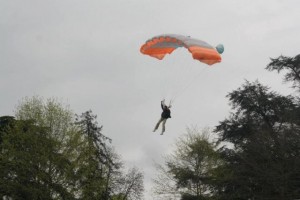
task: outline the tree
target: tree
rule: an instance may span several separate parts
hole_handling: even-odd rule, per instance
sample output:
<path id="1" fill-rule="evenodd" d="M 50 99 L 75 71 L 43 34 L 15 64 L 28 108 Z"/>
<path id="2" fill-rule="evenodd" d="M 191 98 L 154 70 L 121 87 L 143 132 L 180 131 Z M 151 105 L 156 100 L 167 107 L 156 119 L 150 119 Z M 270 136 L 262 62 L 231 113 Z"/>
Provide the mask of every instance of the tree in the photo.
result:
<path id="1" fill-rule="evenodd" d="M 0 166 L 0 196 L 6 196 L 11 197 L 14 199 L 54 199 L 54 197 L 61 198 L 70 198 L 74 197 L 70 192 L 66 186 L 65 176 L 69 165 L 68 159 L 58 152 L 53 151 L 57 141 L 46 137 L 48 131 L 46 128 L 35 126 L 31 121 L 15 121 L 12 127 L 5 130 L 2 145 L 1 143 Z M 50 165 L 49 161 L 51 161 L 51 168 L 53 171 L 50 171 Z M 58 174 L 60 179 L 57 182 Z M 54 175 L 54 169 L 56 176 L 51 177 Z"/>
<path id="2" fill-rule="evenodd" d="M 86 142 L 86 148 L 81 153 L 80 159 L 81 165 L 77 173 L 80 178 L 80 184 L 82 188 L 82 199 L 109 199 L 111 194 L 109 182 L 110 175 L 118 165 L 113 162 L 113 155 L 107 142 L 111 142 L 111 139 L 107 137 L 101 133 L 102 126 L 98 126 L 97 117 L 96 115 L 93 115 L 91 110 L 84 112 L 81 116 L 77 116 L 76 123 L 80 130 Z"/>
<path id="3" fill-rule="evenodd" d="M 127 173 L 122 174 L 116 179 L 115 186 L 114 190 L 115 188 L 114 194 L 112 199 L 115 200 L 138 200 L 142 199 L 144 189 L 143 182 L 143 175 L 136 167 L 129 169 Z"/>
<path id="4" fill-rule="evenodd" d="M 300 197 L 300 179 L 298 178 L 300 174 L 300 158 L 299 103 L 298 99 L 291 96 L 283 96 L 269 90 L 269 88 L 260 84 L 258 81 L 251 83 L 247 81 L 242 87 L 228 94 L 233 110 L 231 116 L 220 123 L 214 131 L 220 135 L 220 142 L 228 142 L 232 144 L 234 148 L 223 146 L 220 151 L 225 164 L 219 167 L 219 172 L 223 173 L 218 182 L 220 199 L 239 199 L 243 200 L 258 199 L 295 199 Z"/>
<path id="5" fill-rule="evenodd" d="M 187 133 L 176 142 L 176 149 L 173 153 L 166 157 L 166 160 L 164 166 L 160 165 L 158 167 L 159 172 L 157 177 L 154 181 L 155 185 L 154 192 L 163 199 L 174 199 L 179 197 L 183 200 L 194 199 L 210 199 L 213 195 L 213 189 L 211 186 L 211 182 L 213 179 L 213 171 L 220 163 L 215 144 L 209 141 L 208 130 L 203 130 L 201 133 L 195 129 L 194 130 L 188 129 Z"/>
<path id="6" fill-rule="evenodd" d="M 2 138 L 4 135 L 5 130 L 9 128 L 11 128 L 9 127 L 13 124 L 14 120 L 14 117 L 10 116 L 4 116 L 0 117 L 0 144 L 1 144 L 3 140 L 2 139 Z"/>
<path id="7" fill-rule="evenodd" d="M 111 139 L 102 134 L 102 126 L 99 126 L 97 120 L 97 116 L 93 114 L 91 110 L 90 110 L 77 117 L 76 123 L 85 140 L 85 144 L 81 152 L 79 161 L 81 164 L 77 171 L 77 175 L 80 180 L 79 186 L 80 185 L 82 189 L 81 199 L 101 199 L 106 200 L 110 199 L 119 200 L 136 200 L 141 199 L 143 192 L 143 174 L 133 167 L 127 174 L 122 171 L 123 165 L 118 154 L 115 153 L 114 150 L 110 144 Z"/>
<path id="8" fill-rule="evenodd" d="M 93 199 L 110 200 L 116 198 L 124 200 L 136 200 L 141 198 L 143 191 L 143 175 L 135 168 L 128 172 L 127 174 L 122 171 L 123 165 L 118 154 L 116 154 L 111 144 L 111 139 L 102 134 L 102 126 L 99 126 L 96 120 L 97 116 L 93 115 L 92 111 L 88 111 L 79 116 L 75 120 L 75 116 L 68 107 L 63 105 L 53 98 L 45 100 L 39 97 L 24 98 L 19 104 L 15 112 L 15 117 L 9 116 L 4 116 L 0 117 L 0 198 L 18 199 Z"/>
<path id="9" fill-rule="evenodd" d="M 67 140 L 70 135 L 70 131 L 73 135 L 74 127 L 74 114 L 67 105 L 64 105 L 55 98 L 49 98 L 45 100 L 41 97 L 35 96 L 31 98 L 26 97 L 18 104 L 15 112 L 15 116 L 17 120 L 33 120 L 36 126 L 45 127 L 49 128 L 48 136 L 55 138 L 63 144 Z"/>
<path id="10" fill-rule="evenodd" d="M 1 195 L 12 197 L 18 199 L 66 199 L 75 198 L 74 170 L 73 161 L 76 156 L 75 147 L 79 144 L 80 140 L 72 122 L 72 112 L 54 99 L 48 99 L 45 103 L 42 98 L 35 97 L 24 99 L 18 106 L 16 112 L 16 120 L 10 119 L 10 127 L 4 124 L 0 130 L 3 141 L 1 145 L 0 159 L 1 177 L 0 181 Z"/>
<path id="11" fill-rule="evenodd" d="M 291 82 L 293 83 L 293 87 L 300 89 L 300 54 L 294 57 L 290 57 L 282 56 L 282 55 L 277 58 L 271 58 L 271 61 L 266 68 L 267 70 L 272 71 L 276 70 L 279 73 L 284 70 L 288 71 L 287 72 L 284 77 L 284 81 L 287 82 Z"/>

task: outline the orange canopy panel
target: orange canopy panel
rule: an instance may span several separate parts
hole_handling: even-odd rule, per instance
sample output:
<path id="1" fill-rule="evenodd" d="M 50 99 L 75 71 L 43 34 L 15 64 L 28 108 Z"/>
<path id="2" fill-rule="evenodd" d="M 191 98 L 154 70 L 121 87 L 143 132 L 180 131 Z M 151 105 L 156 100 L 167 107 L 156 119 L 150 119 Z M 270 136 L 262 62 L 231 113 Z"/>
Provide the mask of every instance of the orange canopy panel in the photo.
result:
<path id="1" fill-rule="evenodd" d="M 221 62 L 221 57 L 217 50 L 206 42 L 186 36 L 171 34 L 161 35 L 154 37 L 147 41 L 140 47 L 140 52 L 146 55 L 157 58 L 157 59 L 162 60 L 166 54 L 170 54 L 179 47 L 183 47 L 187 48 L 192 55 L 193 58 L 209 65 L 213 65 L 213 64 Z"/>

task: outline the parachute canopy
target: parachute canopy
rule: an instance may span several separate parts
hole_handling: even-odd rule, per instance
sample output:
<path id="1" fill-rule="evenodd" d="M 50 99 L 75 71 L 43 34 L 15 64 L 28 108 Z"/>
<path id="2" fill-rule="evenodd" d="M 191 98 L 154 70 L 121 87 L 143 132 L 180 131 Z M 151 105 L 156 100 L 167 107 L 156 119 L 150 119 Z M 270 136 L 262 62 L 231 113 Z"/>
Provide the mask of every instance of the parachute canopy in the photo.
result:
<path id="1" fill-rule="evenodd" d="M 221 62 L 221 58 L 220 54 L 224 51 L 223 45 L 218 45 L 218 52 L 214 47 L 203 41 L 186 36 L 179 35 L 173 34 L 167 34 L 163 35 L 156 36 L 147 41 L 141 46 L 140 51 L 142 53 L 156 58 L 160 60 L 164 58 L 167 53 L 170 54 L 179 47 L 183 47 L 187 48 L 192 55 L 194 59 L 198 60 L 209 65 L 212 65 L 216 63 Z"/>

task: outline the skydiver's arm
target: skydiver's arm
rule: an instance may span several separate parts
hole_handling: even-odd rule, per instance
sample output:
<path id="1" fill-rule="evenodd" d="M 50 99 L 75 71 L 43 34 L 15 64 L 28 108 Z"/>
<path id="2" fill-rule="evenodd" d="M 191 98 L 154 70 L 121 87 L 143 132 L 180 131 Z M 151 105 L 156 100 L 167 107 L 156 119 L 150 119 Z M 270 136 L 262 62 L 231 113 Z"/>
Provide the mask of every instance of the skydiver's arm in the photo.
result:
<path id="1" fill-rule="evenodd" d="M 162 100 L 161 103 L 161 108 L 164 109 L 165 104 L 165 100 Z"/>

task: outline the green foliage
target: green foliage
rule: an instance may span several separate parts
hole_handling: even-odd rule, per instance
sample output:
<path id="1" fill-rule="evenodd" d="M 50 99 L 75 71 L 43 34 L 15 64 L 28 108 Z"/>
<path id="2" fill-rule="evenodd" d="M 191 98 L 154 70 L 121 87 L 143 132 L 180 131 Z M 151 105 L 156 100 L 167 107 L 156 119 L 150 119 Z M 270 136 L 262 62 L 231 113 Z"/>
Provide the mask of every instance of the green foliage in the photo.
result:
<path id="1" fill-rule="evenodd" d="M 70 110 L 68 106 L 64 105 L 54 98 L 50 98 L 45 100 L 42 97 L 35 96 L 31 98 L 24 98 L 19 104 L 15 112 L 15 116 L 17 120 L 32 120 L 36 126 L 45 127 L 49 128 L 48 135 L 49 137 L 53 137 L 63 143 L 70 137 L 69 133 L 73 134 L 74 130 L 74 113 Z"/>
<path id="2" fill-rule="evenodd" d="M 101 133 L 102 126 L 98 126 L 95 115 L 90 111 L 84 113 L 75 120 L 74 115 L 67 106 L 64 106 L 55 99 L 47 99 L 46 101 L 39 97 L 25 98 L 17 107 L 15 117 L 6 116 L 0 117 L 0 198 L 8 197 L 15 199 L 93 199 L 109 200 L 117 197 L 122 200 L 141 199 L 143 188 L 143 176 L 136 168 L 126 174 L 121 171 L 122 167 L 122 163 L 110 144 L 111 140 Z"/>
<path id="3" fill-rule="evenodd" d="M 10 116 L 4 116 L 0 117 L 0 146 L 2 142 L 2 138 L 4 135 L 4 133 L 6 129 L 10 128 L 14 121 L 14 117 Z"/>
<path id="4" fill-rule="evenodd" d="M 160 196 L 169 197 L 173 196 L 176 192 L 180 195 L 182 199 L 209 199 L 213 194 L 213 188 L 211 184 L 213 177 L 214 170 L 220 163 L 218 155 L 216 151 L 216 147 L 213 143 L 209 141 L 208 130 L 203 130 L 202 133 L 195 129 L 194 130 L 188 129 L 188 133 L 179 139 L 176 144 L 176 148 L 174 152 L 166 158 L 165 166 L 159 166 L 159 174 L 154 183 L 156 184 L 155 193 Z M 166 185 L 170 185 L 169 189 L 166 190 Z M 171 187 L 173 183 L 175 187 Z"/>
<path id="5" fill-rule="evenodd" d="M 230 117 L 230 118 L 223 121 L 217 126 L 216 131 L 220 133 L 223 141 L 233 142 L 236 145 L 242 144 L 247 141 L 247 139 L 258 131 L 265 130 L 263 131 L 273 132 L 280 131 L 285 125 L 299 121 L 295 116 L 297 116 L 297 102 L 293 97 L 289 96 L 285 97 L 274 92 L 269 92 L 267 87 L 262 85 L 256 81 L 253 83 L 247 82 L 240 88 L 230 93 L 228 96 L 234 111 Z"/>
<path id="6" fill-rule="evenodd" d="M 287 82 L 291 82 L 293 83 L 293 87 L 300 89 L 300 54 L 294 57 L 290 57 L 282 56 L 282 55 L 275 59 L 271 58 L 271 61 L 266 68 L 267 70 L 272 71 L 277 71 L 278 73 L 284 70 L 287 71 L 287 72 L 284 77 L 284 81 Z"/>
<path id="7" fill-rule="evenodd" d="M 55 181 L 57 173 L 62 177 L 69 166 L 68 159 L 60 153 L 55 151 L 56 141 L 50 138 L 46 137 L 48 129 L 36 126 L 31 121 L 15 121 L 12 127 L 8 129 L 4 132 L 3 143 L 1 144 L 0 165 L 1 176 L 0 179 L 0 196 L 8 196 L 17 199 L 53 199 L 53 196 L 58 196 L 62 198 L 73 197 L 61 181 Z"/>
<path id="8" fill-rule="evenodd" d="M 132 168 L 125 174 L 120 176 L 117 180 L 118 185 L 116 189 L 117 189 L 116 197 L 117 197 L 121 200 L 138 200 L 142 199 L 144 190 L 143 181 L 143 174 L 136 168 Z"/>
<path id="9" fill-rule="evenodd" d="M 207 198 L 199 196 L 188 194 L 182 194 L 181 199 L 182 200 L 206 200 L 210 198 Z"/>
<path id="10" fill-rule="evenodd" d="M 300 173 L 300 152 L 299 111 L 299 102 L 294 98 L 290 96 L 282 96 L 274 92 L 270 92 L 268 88 L 257 82 L 252 83 L 246 82 L 246 84 L 232 92 L 228 95 L 234 111 L 229 119 L 222 121 L 215 131 L 220 134 L 220 141 L 231 142 L 235 148 L 229 148 L 225 146 L 221 149 L 222 157 L 226 164 L 219 168 L 219 173 L 227 173 L 218 179 L 220 199 L 288 199 L 299 198 L 300 194 L 300 179 L 298 178 Z"/>
<path id="11" fill-rule="evenodd" d="M 108 187 L 106 178 L 106 174 L 109 170 L 113 166 L 108 153 L 106 141 L 110 139 L 108 138 L 101 133 L 102 126 L 99 127 L 96 120 L 97 116 L 93 115 L 91 111 L 87 111 L 80 116 L 76 120 L 76 124 L 79 128 L 86 142 L 86 148 L 81 153 L 80 158 L 81 166 L 78 170 L 77 174 L 80 181 L 80 185 L 82 185 L 82 199 L 98 199 L 100 198 L 105 199 L 109 199 L 108 192 L 109 188 Z"/>
<path id="12" fill-rule="evenodd" d="M 102 127 L 101 125 L 99 128 L 97 121 L 97 116 L 92 114 L 92 110 L 88 111 L 87 111 L 80 116 L 76 118 L 76 123 L 80 128 L 80 130 L 83 135 L 88 142 L 89 149 L 94 152 L 90 153 L 95 155 L 97 160 L 102 164 L 112 165 L 113 164 L 108 155 L 108 146 L 107 142 L 111 142 L 111 139 L 105 136 L 101 133 Z"/>

